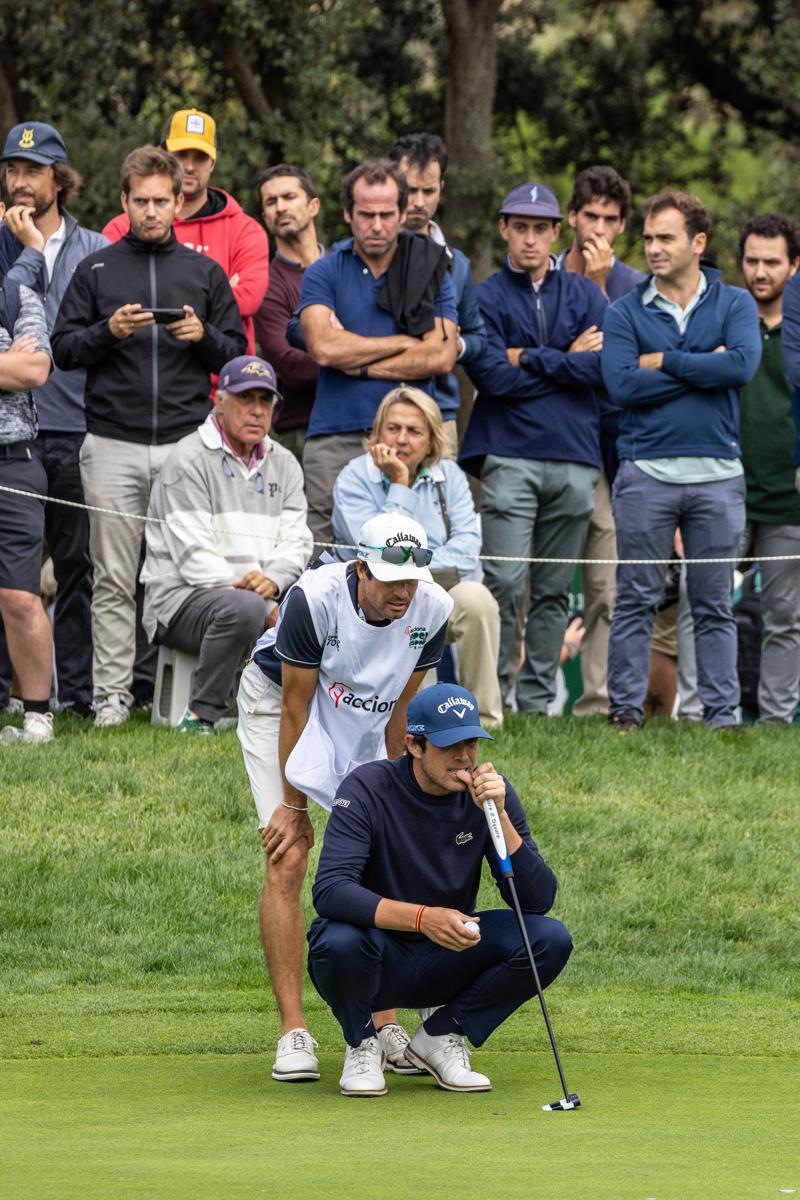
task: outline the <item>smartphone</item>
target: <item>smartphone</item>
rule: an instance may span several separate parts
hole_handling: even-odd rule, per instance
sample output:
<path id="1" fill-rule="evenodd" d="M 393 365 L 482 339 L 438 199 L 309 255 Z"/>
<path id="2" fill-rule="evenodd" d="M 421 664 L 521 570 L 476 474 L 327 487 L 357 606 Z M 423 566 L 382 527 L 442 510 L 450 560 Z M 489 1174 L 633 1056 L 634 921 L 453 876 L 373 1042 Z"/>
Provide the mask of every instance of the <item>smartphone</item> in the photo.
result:
<path id="1" fill-rule="evenodd" d="M 157 324 L 168 324 L 185 318 L 186 315 L 183 308 L 145 308 L 142 310 L 152 313 Z"/>

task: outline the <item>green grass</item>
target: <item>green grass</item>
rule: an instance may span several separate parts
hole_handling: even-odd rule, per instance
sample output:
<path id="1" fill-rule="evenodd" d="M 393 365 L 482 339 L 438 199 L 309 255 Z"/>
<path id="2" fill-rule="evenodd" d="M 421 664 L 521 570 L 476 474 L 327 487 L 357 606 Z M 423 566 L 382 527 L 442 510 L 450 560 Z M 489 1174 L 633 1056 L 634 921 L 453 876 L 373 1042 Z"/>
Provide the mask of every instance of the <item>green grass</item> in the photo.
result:
<path id="1" fill-rule="evenodd" d="M 798 1142 L 798 829 L 796 729 L 753 729 L 735 737 L 668 722 L 652 722 L 637 736 L 619 738 L 596 720 L 511 721 L 491 753 L 525 800 L 534 835 L 560 878 L 557 914 L 574 933 L 576 952 L 548 998 L 568 1079 L 585 1106 L 574 1114 L 542 1114 L 539 1106 L 559 1093 L 541 1019 L 534 1005 L 516 1014 L 475 1058 L 496 1085 L 487 1097 L 441 1094 L 429 1080 L 391 1078 L 387 1100 L 357 1103 L 337 1096 L 341 1035 L 313 989 L 308 992 L 308 1018 L 322 1046 L 323 1079 L 318 1086 L 280 1087 L 268 1078 L 278 1024 L 261 963 L 256 914 L 262 869 L 252 804 L 234 733 L 202 741 L 153 729 L 140 717 L 121 730 L 97 732 L 72 717 L 60 719 L 54 745 L 0 747 L 0 1129 L 0 1193 L 4 1198 L 285 1196 L 409 1197 L 424 1188 L 471 1198 L 492 1189 L 507 1196 L 750 1200 L 800 1185 Z M 488 878 L 481 902 L 489 904 L 495 887 Z"/>

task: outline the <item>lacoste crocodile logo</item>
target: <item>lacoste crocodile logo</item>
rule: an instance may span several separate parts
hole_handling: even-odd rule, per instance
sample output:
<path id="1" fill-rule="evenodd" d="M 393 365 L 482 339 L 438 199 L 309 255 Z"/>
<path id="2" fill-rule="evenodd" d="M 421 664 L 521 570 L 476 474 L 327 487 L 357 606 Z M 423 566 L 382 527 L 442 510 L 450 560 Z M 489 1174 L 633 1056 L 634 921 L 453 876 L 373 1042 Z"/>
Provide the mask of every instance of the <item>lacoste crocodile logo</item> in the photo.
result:
<path id="1" fill-rule="evenodd" d="M 473 840 L 473 834 L 470 832 L 461 831 L 456 835 L 455 842 L 459 845 L 463 845 Z"/>

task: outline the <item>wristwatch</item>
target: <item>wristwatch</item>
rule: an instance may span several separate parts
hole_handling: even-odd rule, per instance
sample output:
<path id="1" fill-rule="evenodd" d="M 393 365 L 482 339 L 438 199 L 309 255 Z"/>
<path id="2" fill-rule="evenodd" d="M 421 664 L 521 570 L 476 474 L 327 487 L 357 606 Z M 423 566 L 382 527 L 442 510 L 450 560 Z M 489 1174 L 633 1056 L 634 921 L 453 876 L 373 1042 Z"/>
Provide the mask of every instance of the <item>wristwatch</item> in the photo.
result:
<path id="1" fill-rule="evenodd" d="M 530 361 L 527 349 L 523 349 L 520 354 L 519 359 L 519 366 L 526 368 L 530 365 Z"/>

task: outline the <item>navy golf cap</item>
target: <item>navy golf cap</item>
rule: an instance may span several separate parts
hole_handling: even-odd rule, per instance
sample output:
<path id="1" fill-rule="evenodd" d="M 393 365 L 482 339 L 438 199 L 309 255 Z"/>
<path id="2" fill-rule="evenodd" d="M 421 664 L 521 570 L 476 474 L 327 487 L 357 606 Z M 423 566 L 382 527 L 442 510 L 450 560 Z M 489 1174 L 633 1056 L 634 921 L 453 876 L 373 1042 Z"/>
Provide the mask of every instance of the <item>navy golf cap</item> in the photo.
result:
<path id="1" fill-rule="evenodd" d="M 531 217 L 543 217 L 559 221 L 562 217 L 557 199 L 553 192 L 543 184 L 535 183 L 524 183 L 514 188 L 506 195 L 500 211 L 502 216 L 515 215 Z"/>
<path id="2" fill-rule="evenodd" d="M 407 714 L 407 733 L 414 735 L 423 735 L 436 747 L 447 747 L 463 740 L 478 738 L 493 740 L 493 736 L 481 728 L 477 700 L 473 694 L 460 686 L 448 683 L 439 683 L 420 692 L 409 703 Z"/>
<path id="3" fill-rule="evenodd" d="M 273 393 L 276 398 L 283 399 L 278 389 L 275 371 L 271 364 L 258 356 L 242 355 L 231 360 L 223 366 L 219 376 L 218 389 L 236 394 L 251 389 L 261 389 Z"/>
<path id="4" fill-rule="evenodd" d="M 3 161 L 12 158 L 22 158 L 44 165 L 68 161 L 65 143 L 59 132 L 50 124 L 39 122 L 29 122 L 15 125 L 7 135 L 2 156 Z"/>

